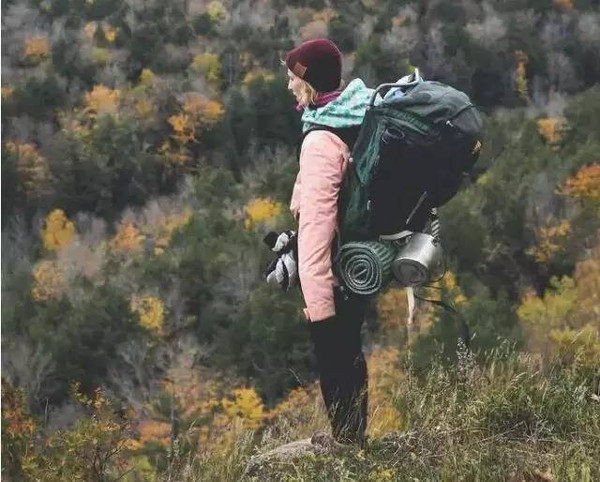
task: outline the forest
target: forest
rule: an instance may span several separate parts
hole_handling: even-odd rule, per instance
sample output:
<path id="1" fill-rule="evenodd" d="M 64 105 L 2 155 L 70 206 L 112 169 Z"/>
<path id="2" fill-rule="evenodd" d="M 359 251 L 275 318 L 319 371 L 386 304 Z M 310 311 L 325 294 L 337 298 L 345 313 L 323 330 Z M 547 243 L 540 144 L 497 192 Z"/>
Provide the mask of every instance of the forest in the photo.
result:
<path id="1" fill-rule="evenodd" d="M 434 480 L 589 481 L 600 480 L 600 6 L 596 0 L 116 0 L 2 0 L 1 148 L 2 302 L 2 477 L 7 480 L 80 481 L 313 480 Z M 481 157 L 457 196 L 439 210 L 447 275 L 421 295 L 454 303 L 470 328 L 468 347 L 461 340 L 463 329 L 456 317 L 430 303 L 418 303 L 414 323 L 407 324 L 406 290 L 392 282 L 370 302 L 363 339 L 369 367 L 369 444 L 366 449 L 263 466 L 253 475 L 244 472 L 252 456 L 327 428 L 300 290 L 285 293 L 264 281 L 262 271 L 273 256 L 262 242 L 266 232 L 297 228 L 288 206 L 297 168 L 301 125 L 281 58 L 304 39 L 330 37 L 343 51 L 343 80 L 362 79 L 371 88 L 419 69 L 426 80 L 437 80 L 466 92 L 482 113 L 486 130 Z"/>

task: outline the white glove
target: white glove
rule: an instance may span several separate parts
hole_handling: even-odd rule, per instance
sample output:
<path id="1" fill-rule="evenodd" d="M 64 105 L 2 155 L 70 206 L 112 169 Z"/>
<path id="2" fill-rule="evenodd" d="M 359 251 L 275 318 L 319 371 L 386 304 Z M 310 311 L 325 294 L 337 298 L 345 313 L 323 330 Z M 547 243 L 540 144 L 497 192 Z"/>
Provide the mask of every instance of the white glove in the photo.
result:
<path id="1" fill-rule="evenodd" d="M 278 257 L 269 264 L 264 274 L 268 283 L 280 285 L 284 291 L 286 291 L 298 284 L 297 253 L 297 239 L 295 231 L 288 230 L 278 234 L 270 231 L 263 241 L 276 253 L 278 253 Z"/>
<path id="2" fill-rule="evenodd" d="M 281 233 L 277 238 L 274 245 L 271 249 L 277 253 L 281 251 L 289 245 L 290 241 L 293 241 L 296 236 L 296 232 L 289 230 Z"/>
<path id="3" fill-rule="evenodd" d="M 283 290 L 287 291 L 298 283 L 298 277 L 297 264 L 291 251 L 283 254 L 278 258 L 274 269 L 268 274 L 266 279 L 268 283 L 280 285 Z"/>

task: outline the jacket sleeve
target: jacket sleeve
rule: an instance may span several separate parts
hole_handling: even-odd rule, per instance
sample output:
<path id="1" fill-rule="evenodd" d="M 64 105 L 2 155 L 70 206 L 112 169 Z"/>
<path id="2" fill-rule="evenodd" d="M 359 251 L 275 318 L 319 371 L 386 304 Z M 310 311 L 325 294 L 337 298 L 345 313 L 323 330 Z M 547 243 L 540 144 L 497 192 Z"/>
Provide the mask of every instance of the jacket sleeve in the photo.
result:
<path id="1" fill-rule="evenodd" d="M 290 210 L 295 220 L 298 221 L 299 212 L 300 206 L 301 180 L 301 171 L 299 170 L 297 174 L 296 180 L 293 189 L 290 205 Z"/>
<path id="2" fill-rule="evenodd" d="M 300 156 L 301 186 L 300 191 L 298 250 L 299 262 L 299 275 L 306 307 L 305 313 L 310 321 L 320 321 L 335 315 L 334 296 L 333 289 L 336 282 L 332 269 L 331 247 L 337 228 L 337 202 L 348 153 L 348 149 L 338 137 L 328 131 L 317 131 L 305 137 Z"/>

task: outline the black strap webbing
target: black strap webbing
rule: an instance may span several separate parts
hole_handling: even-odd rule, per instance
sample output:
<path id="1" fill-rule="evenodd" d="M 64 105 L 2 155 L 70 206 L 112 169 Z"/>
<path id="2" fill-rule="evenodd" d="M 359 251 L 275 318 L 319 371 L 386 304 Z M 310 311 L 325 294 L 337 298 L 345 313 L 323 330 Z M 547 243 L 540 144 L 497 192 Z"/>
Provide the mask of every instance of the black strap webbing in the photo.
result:
<path id="1" fill-rule="evenodd" d="M 456 308 L 449 304 L 441 300 L 436 300 L 423 298 L 415 294 L 415 298 L 425 302 L 429 302 L 433 304 L 441 307 L 448 312 L 456 316 L 461 323 L 462 337 L 464 343 L 466 348 L 469 349 L 470 347 L 470 332 L 468 324 L 464 317 Z"/>
<path id="2" fill-rule="evenodd" d="M 361 126 L 360 125 L 343 128 L 335 128 L 323 125 L 316 125 L 305 132 L 303 134 L 299 142 L 297 150 L 297 158 L 299 161 L 302 144 L 306 136 L 313 131 L 324 130 L 334 134 L 347 145 L 351 152 L 359 136 Z"/>

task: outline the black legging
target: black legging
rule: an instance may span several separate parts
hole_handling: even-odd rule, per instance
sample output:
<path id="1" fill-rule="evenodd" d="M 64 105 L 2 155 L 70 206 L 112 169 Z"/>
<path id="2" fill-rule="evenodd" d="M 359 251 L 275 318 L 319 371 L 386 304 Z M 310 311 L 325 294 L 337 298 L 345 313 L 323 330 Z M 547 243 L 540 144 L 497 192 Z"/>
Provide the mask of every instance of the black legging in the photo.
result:
<path id="1" fill-rule="evenodd" d="M 319 370 L 321 390 L 331 425 L 334 438 L 340 442 L 362 444 L 364 440 L 367 420 L 367 368 L 361 345 L 361 329 L 365 314 L 366 302 L 364 298 L 355 296 L 345 300 L 336 288 L 335 297 L 336 316 L 329 320 L 308 323 Z"/>

